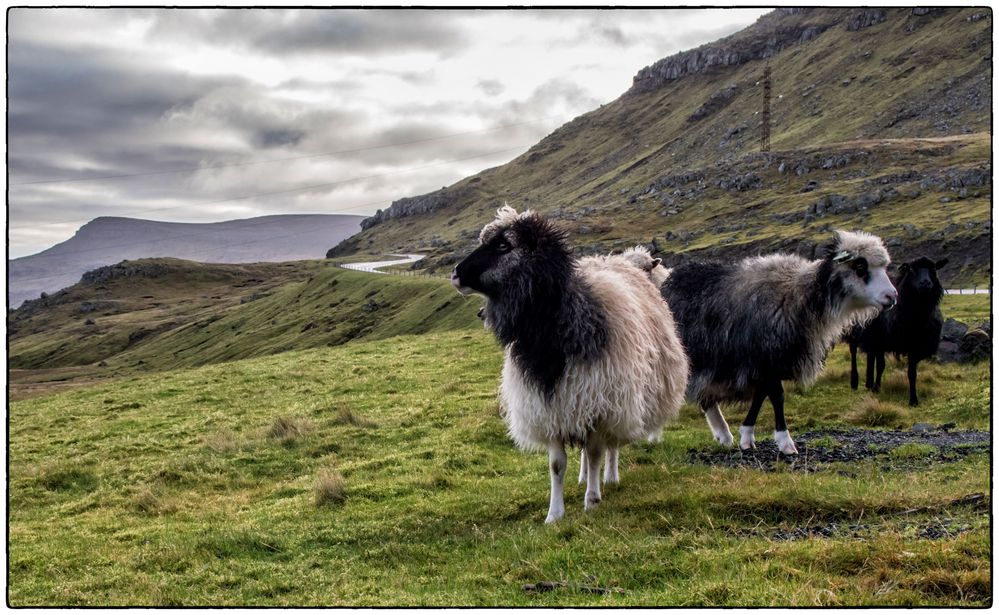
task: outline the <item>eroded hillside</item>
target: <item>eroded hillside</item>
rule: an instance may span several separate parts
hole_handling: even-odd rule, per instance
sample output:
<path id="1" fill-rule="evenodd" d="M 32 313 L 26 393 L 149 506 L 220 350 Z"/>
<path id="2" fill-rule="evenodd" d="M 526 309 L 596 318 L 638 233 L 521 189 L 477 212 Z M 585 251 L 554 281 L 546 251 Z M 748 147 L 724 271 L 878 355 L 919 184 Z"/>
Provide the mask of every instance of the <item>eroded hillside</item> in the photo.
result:
<path id="1" fill-rule="evenodd" d="M 776 249 L 808 252 L 835 227 L 863 228 L 882 234 L 899 261 L 919 252 L 956 253 L 958 266 L 941 273 L 947 283 L 982 282 L 990 276 L 991 122 L 991 11 L 983 9 L 779 9 L 731 37 L 660 61 L 639 72 L 631 89 L 615 101 L 565 124 L 517 159 L 430 194 L 402 199 L 362 223 L 363 231 L 331 250 L 330 255 L 425 250 L 432 256 L 420 265 L 432 269 L 449 266 L 474 244 L 477 231 L 502 203 L 544 211 L 567 222 L 580 252 L 601 251 L 639 242 L 649 244 L 672 260 L 689 255 L 720 257 Z M 771 153 L 759 153 L 762 71 L 769 62 L 773 76 Z"/>

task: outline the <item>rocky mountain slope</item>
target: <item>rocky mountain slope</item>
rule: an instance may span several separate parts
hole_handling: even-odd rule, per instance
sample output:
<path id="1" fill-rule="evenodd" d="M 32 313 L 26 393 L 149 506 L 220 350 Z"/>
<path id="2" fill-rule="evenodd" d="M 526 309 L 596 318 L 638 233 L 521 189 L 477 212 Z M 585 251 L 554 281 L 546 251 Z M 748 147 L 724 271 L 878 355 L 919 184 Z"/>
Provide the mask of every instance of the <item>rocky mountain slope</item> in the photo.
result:
<path id="1" fill-rule="evenodd" d="M 421 250 L 432 256 L 419 266 L 445 269 L 474 245 L 478 230 L 502 203 L 543 211 L 564 221 L 579 252 L 597 252 L 636 243 L 651 244 L 671 262 L 692 256 L 721 258 L 775 249 L 809 253 L 837 227 L 862 228 L 882 234 L 898 261 L 919 253 L 948 254 L 954 266 L 940 273 L 946 284 L 983 282 L 991 276 L 991 11 L 987 9 L 828 9 L 776 9 L 745 30 L 719 41 L 660 60 L 636 73 L 632 87 L 616 100 L 567 123 L 513 161 L 425 195 L 401 199 L 363 222 L 363 231 L 331 249 L 327 256 Z M 768 64 L 772 72 L 771 152 L 760 153 L 760 112 L 763 108 L 762 73 Z"/>
<path id="2" fill-rule="evenodd" d="M 356 232 L 363 217 L 348 215 L 277 215 L 207 224 L 173 223 L 114 217 L 100 217 L 82 226 L 72 238 L 37 254 L 8 261 L 8 300 L 11 307 L 16 307 L 24 300 L 38 297 L 43 292 L 50 293 L 75 283 L 85 271 L 129 259 L 157 257 L 170 257 L 215 263 L 277 262 L 321 258 L 327 247 Z"/>

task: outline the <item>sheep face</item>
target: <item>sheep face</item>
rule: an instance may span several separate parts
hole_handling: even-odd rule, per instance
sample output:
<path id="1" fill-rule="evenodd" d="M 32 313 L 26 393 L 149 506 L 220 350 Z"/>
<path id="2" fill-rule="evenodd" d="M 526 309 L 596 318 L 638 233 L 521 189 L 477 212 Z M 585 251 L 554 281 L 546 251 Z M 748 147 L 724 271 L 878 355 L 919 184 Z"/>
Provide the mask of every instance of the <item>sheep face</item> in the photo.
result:
<path id="1" fill-rule="evenodd" d="M 862 232 L 837 231 L 835 239 L 827 253 L 827 259 L 831 261 L 837 279 L 841 284 L 848 308 L 857 311 L 873 308 L 892 308 L 897 301 L 898 294 L 887 274 L 887 268 L 891 261 L 881 241 L 878 237 Z"/>
<path id="2" fill-rule="evenodd" d="M 450 281 L 461 294 L 479 293 L 490 299 L 498 299 L 509 289 L 516 293 L 531 292 L 529 287 L 544 285 L 546 278 L 557 279 L 571 266 L 564 234 L 549 221 L 529 209 L 520 215 L 507 205 L 498 211 L 496 220 L 484 227 L 480 235 L 480 245 L 454 268 Z"/>
<path id="3" fill-rule="evenodd" d="M 898 271 L 897 285 L 900 293 L 908 297 L 922 297 L 929 301 L 937 301 L 943 295 L 943 288 L 937 276 L 937 270 L 947 264 L 947 258 L 935 262 L 925 257 L 921 257 L 916 260 L 901 264 Z"/>

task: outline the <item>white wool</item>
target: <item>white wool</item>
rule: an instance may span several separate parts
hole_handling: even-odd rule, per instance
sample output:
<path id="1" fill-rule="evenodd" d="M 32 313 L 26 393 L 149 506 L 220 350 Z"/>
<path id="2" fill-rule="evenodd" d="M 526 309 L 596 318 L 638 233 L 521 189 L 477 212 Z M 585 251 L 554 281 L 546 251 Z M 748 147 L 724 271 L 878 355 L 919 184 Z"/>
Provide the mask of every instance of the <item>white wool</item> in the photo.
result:
<path id="1" fill-rule="evenodd" d="M 549 400 L 527 381 L 507 350 L 502 375 L 501 400 L 510 435 L 519 447 L 530 450 L 544 450 L 551 441 L 580 442 L 596 436 L 612 447 L 647 438 L 658 438 L 664 425 L 677 416 L 686 386 L 688 366 L 670 311 L 647 276 L 622 256 L 581 258 L 578 271 L 603 309 L 608 325 L 608 345 L 598 359 L 585 363 L 570 361 Z"/>

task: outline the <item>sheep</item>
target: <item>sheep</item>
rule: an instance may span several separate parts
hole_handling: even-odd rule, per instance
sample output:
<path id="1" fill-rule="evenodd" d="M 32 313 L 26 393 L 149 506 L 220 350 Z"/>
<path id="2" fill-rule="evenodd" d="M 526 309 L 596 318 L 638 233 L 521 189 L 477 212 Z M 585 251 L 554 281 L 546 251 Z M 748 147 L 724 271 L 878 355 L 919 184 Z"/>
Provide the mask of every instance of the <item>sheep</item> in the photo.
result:
<path id="1" fill-rule="evenodd" d="M 647 273 L 651 281 L 657 288 L 661 287 L 669 275 L 671 270 L 661 265 L 662 259 L 652 257 L 650 252 L 645 246 L 637 245 L 622 252 L 621 256 Z"/>
<path id="2" fill-rule="evenodd" d="M 885 367 L 885 352 L 891 352 L 897 356 L 906 355 L 908 364 L 909 406 L 915 406 L 919 403 L 916 388 L 917 366 L 920 361 L 935 354 L 940 343 L 943 320 L 939 305 L 943 295 L 943 289 L 935 273 L 949 262 L 946 258 L 935 261 L 923 256 L 913 261 L 900 265 L 895 282 L 898 292 L 898 302 L 896 308 L 884 312 L 864 326 L 855 326 L 847 337 L 851 356 L 851 388 L 858 389 L 857 347 L 867 354 L 865 387 L 879 393 L 881 380 Z"/>
<path id="3" fill-rule="evenodd" d="M 585 450 L 588 475 L 583 507 L 590 510 L 601 501 L 599 471 L 604 450 L 656 435 L 667 421 L 677 416 L 686 386 L 688 366 L 670 312 L 646 274 L 620 256 L 572 258 L 565 233 L 549 220 L 530 210 L 520 213 L 505 205 L 480 233 L 480 245 L 456 266 L 450 281 L 462 295 L 476 293 L 486 296 L 485 323 L 505 349 L 499 394 L 502 411 L 511 438 L 521 450 L 548 450 L 551 489 L 546 524 L 564 517 L 564 479 L 567 463 L 565 445 L 579 445 Z"/>
<path id="4" fill-rule="evenodd" d="M 650 252 L 645 246 L 637 245 L 635 247 L 627 249 L 621 252 L 621 257 L 645 272 L 658 290 L 669 275 L 670 270 L 662 266 L 660 258 L 653 258 Z M 615 447 L 608 447 L 606 463 L 604 467 L 604 483 L 615 483 L 619 483 L 618 460 L 619 450 Z M 578 478 L 579 485 L 585 483 L 587 476 L 587 469 L 585 459 L 585 450 L 580 450 L 580 468 Z"/>
<path id="5" fill-rule="evenodd" d="M 875 317 L 880 308 L 893 306 L 898 296 L 885 271 L 891 260 L 880 239 L 868 233 L 837 231 L 821 260 L 809 260 L 785 253 L 745 258 L 733 263 L 688 263 L 675 267 L 661 289 L 676 318 L 692 369 L 687 391 L 688 399 L 700 404 L 715 439 L 727 447 L 733 445 L 733 437 L 720 409 L 720 402 L 750 402 L 749 410 L 740 430 L 740 448 L 755 448 L 755 421 L 765 399 L 769 397 L 775 412 L 774 437 L 780 451 L 787 455 L 798 453 L 784 418 L 783 380 L 812 383 L 822 368 L 828 350 L 848 325 Z"/>

